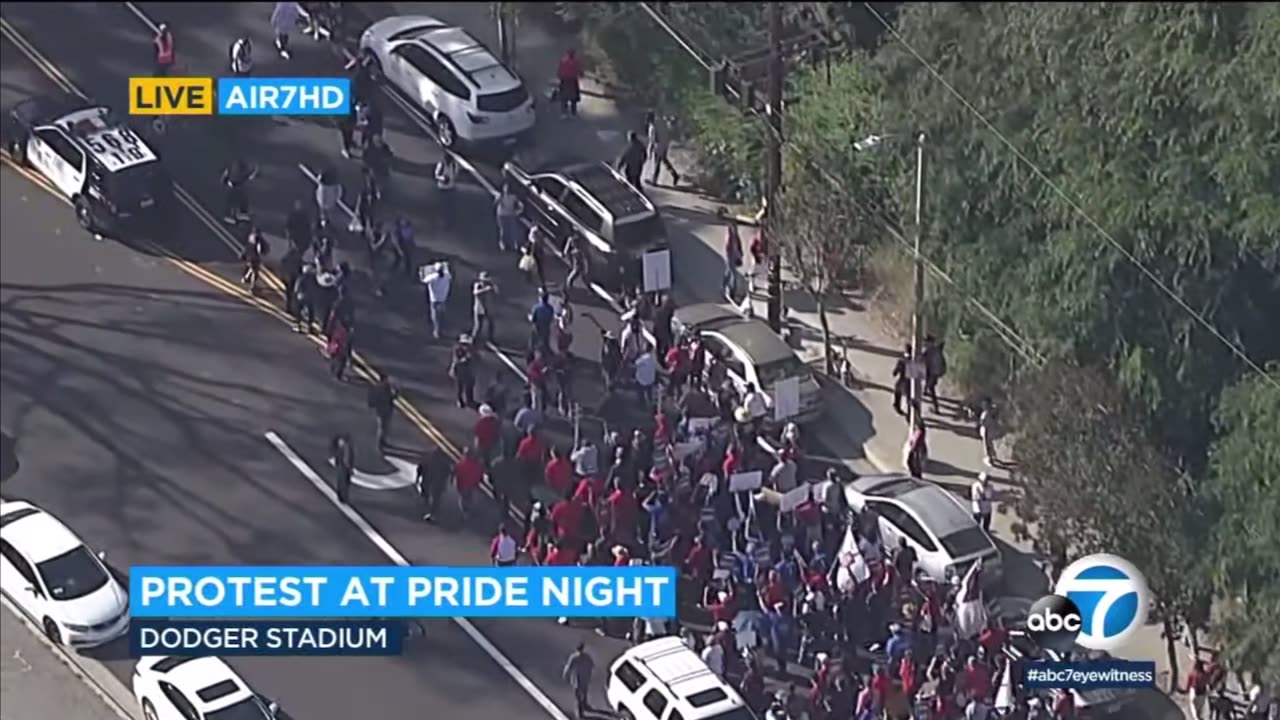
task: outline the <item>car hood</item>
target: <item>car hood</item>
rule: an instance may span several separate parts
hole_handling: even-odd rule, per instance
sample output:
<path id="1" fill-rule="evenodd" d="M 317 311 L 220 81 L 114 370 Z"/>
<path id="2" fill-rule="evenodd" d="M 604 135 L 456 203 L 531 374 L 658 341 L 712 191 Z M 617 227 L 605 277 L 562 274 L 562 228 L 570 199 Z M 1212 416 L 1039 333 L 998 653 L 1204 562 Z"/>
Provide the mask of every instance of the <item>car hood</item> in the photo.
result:
<path id="1" fill-rule="evenodd" d="M 114 621 L 127 609 L 128 601 L 127 592 L 112 578 L 105 585 L 94 592 L 77 599 L 57 602 L 67 623 L 92 626 Z"/>
<path id="2" fill-rule="evenodd" d="M 424 15 L 405 15 L 385 18 L 374 23 L 361 34 L 361 46 L 368 47 L 382 45 L 390 37 L 400 32 L 414 27 L 443 26 L 448 25 L 437 18 Z"/>

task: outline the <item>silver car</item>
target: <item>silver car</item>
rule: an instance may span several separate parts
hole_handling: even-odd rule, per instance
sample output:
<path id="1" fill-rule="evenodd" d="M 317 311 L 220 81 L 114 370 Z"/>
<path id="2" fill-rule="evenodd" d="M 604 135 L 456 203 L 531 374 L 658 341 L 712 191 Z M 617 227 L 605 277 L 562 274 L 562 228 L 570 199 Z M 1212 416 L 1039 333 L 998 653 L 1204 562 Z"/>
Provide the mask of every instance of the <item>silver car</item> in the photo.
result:
<path id="1" fill-rule="evenodd" d="M 744 392 L 748 384 L 753 384 L 773 400 L 777 384 L 794 377 L 799 383 L 799 412 L 787 419 L 799 423 L 807 423 L 817 418 L 824 408 L 820 387 L 812 369 L 798 358 L 792 349 L 763 320 L 746 317 L 732 308 L 714 304 L 697 304 L 676 309 L 672 326 L 676 333 L 700 333 L 710 353 L 728 367 L 728 374 L 740 392 Z"/>
<path id="2" fill-rule="evenodd" d="M 990 587 L 1001 582 L 1003 575 L 1001 555 L 993 540 L 977 523 L 967 508 L 949 492 L 929 482 L 900 474 L 861 476 L 844 486 L 845 498 L 850 508 L 859 511 L 872 510 L 879 519 L 879 528 L 886 547 L 894 548 L 903 537 L 917 554 L 917 570 L 938 582 L 949 582 L 954 578 L 962 578 L 975 561 L 983 564 L 981 579 L 984 586 Z"/>

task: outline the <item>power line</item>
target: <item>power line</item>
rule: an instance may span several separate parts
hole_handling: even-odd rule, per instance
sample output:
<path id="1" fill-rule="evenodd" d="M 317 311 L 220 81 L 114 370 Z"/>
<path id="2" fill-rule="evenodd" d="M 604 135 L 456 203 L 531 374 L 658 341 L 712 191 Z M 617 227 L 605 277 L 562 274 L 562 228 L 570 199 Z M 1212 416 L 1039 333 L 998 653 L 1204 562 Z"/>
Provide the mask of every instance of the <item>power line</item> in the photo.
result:
<path id="1" fill-rule="evenodd" d="M 1033 344 L 1024 338 L 975 297 L 960 286 L 958 282 L 926 256 L 920 256 L 931 276 L 941 280 L 960 294 L 967 307 L 982 317 L 1008 347 L 1032 365 L 1043 365 L 1046 359 Z M 848 199 L 867 216 L 879 220 L 883 227 L 908 255 L 916 258 L 916 248 L 894 225 L 878 205 L 876 211 L 872 211 L 832 173 L 813 160 L 815 154 L 805 151 L 790 139 L 782 137 L 783 147 L 789 150 L 820 176 L 836 191 Z M 706 70 L 710 71 L 714 66 L 693 43 L 685 38 L 656 10 L 645 1 L 638 5 L 683 49 Z M 762 122 L 767 132 L 777 132 L 762 112 L 748 105 L 747 111 Z M 739 92 L 731 86 L 726 89 L 734 98 L 739 98 Z"/>
<path id="2" fill-rule="evenodd" d="M 1081 218 L 1138 269 L 1158 288 L 1215 337 L 1251 369 L 1279 388 L 1280 384 L 1270 377 L 1263 368 L 1250 358 L 1243 349 L 1224 335 L 1200 313 L 1195 310 L 1130 251 L 1122 245 L 1056 183 L 1022 152 L 973 105 L 943 77 L 941 73 L 930 63 L 868 2 L 863 2 L 865 7 L 908 52 L 916 58 L 935 79 L 1007 147 L 1024 164 Z"/>

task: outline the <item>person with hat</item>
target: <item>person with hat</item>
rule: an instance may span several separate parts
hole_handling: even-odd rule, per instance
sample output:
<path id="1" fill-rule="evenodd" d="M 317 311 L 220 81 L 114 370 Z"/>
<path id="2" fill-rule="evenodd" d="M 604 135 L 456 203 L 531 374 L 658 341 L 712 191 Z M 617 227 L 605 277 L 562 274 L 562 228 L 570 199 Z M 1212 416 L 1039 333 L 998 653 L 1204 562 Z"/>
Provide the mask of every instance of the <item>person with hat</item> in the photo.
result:
<path id="1" fill-rule="evenodd" d="M 498 289 L 489 272 L 481 271 L 472 286 L 473 300 L 473 319 L 472 336 L 478 340 L 493 343 L 495 334 L 493 308 Z"/>
<path id="2" fill-rule="evenodd" d="M 153 41 L 153 45 L 155 57 L 155 65 L 154 74 L 158 77 L 165 77 L 169 75 L 175 65 L 176 59 L 174 43 L 174 39 L 167 23 L 162 22 L 157 26 Z"/>
<path id="3" fill-rule="evenodd" d="M 492 462 L 501 438 L 501 420 L 489 404 L 485 403 L 479 406 L 479 414 L 473 428 L 474 443 L 486 465 Z"/>
<path id="4" fill-rule="evenodd" d="M 433 337 L 439 339 L 443 333 L 443 317 L 445 307 L 451 287 L 452 275 L 448 263 L 444 261 L 439 261 L 425 268 L 421 272 L 420 278 L 424 285 L 428 307 L 428 317 L 431 327 Z M 470 345 L 470 335 L 466 343 Z"/>
<path id="5" fill-rule="evenodd" d="M 449 371 L 450 377 L 454 380 L 458 406 L 462 408 L 470 407 L 476 405 L 474 396 L 475 374 L 473 365 L 472 338 L 466 334 L 462 334 L 454 348 Z"/>

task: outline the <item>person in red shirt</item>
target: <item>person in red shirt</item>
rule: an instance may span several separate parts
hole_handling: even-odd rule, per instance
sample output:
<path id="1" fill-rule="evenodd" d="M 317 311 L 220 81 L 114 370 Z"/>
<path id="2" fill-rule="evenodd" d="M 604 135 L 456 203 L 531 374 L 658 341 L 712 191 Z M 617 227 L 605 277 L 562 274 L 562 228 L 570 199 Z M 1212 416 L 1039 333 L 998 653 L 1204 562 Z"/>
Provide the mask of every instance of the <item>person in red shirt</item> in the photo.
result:
<path id="1" fill-rule="evenodd" d="M 607 499 L 607 528 L 612 540 L 623 545 L 628 545 L 635 542 L 637 521 L 639 509 L 634 495 L 621 487 L 619 483 L 615 483 L 614 489 Z"/>
<path id="2" fill-rule="evenodd" d="M 980 662 L 977 657 L 972 655 L 967 658 L 966 665 L 958 679 L 958 689 L 971 697 L 976 697 L 986 701 L 991 700 L 992 688 L 992 681 L 990 673 L 986 665 Z"/>
<path id="3" fill-rule="evenodd" d="M 582 72 L 574 50 L 569 48 L 560 59 L 557 70 L 558 87 L 557 92 L 557 98 L 560 104 L 562 117 L 577 116 L 577 106 L 580 99 L 580 80 Z"/>
<path id="4" fill-rule="evenodd" d="M 541 351 L 536 351 L 527 366 L 527 373 L 528 385 L 531 395 L 534 399 L 533 407 L 542 410 L 546 407 L 547 389 L 546 381 L 547 369 L 547 363 Z"/>
<path id="5" fill-rule="evenodd" d="M 735 444 L 727 450 L 722 466 L 722 471 L 726 482 L 734 473 L 738 472 L 740 465 L 740 451 Z"/>
<path id="6" fill-rule="evenodd" d="M 578 553 L 570 547 L 567 543 L 561 542 L 556 542 L 547 553 L 544 564 L 550 566 L 575 566 L 578 562 Z"/>
<path id="7" fill-rule="evenodd" d="M 459 507 L 463 515 L 469 517 L 472 509 L 474 494 L 481 484 L 484 476 L 484 465 L 477 459 L 475 451 L 469 447 L 455 465 L 454 470 L 455 487 L 459 498 Z"/>
<path id="8" fill-rule="evenodd" d="M 491 461 L 500 438 L 501 428 L 501 422 L 490 406 L 486 404 L 480 406 L 479 415 L 475 423 L 473 430 L 475 445 L 481 457 L 487 463 Z"/>
<path id="9" fill-rule="evenodd" d="M 554 446 L 551 451 L 551 460 L 545 465 L 544 480 L 547 486 L 555 493 L 556 497 L 568 497 L 573 488 L 573 465 L 563 454 L 563 450 Z"/>
<path id="10" fill-rule="evenodd" d="M 617 545 L 612 548 L 612 552 L 614 560 L 613 567 L 626 567 L 630 566 L 632 560 L 629 549 L 622 545 Z"/>
<path id="11" fill-rule="evenodd" d="M 599 501 L 603 498 L 604 492 L 604 479 L 595 477 L 584 477 L 578 483 L 573 496 L 589 508 L 596 508 Z"/>
<path id="12" fill-rule="evenodd" d="M 978 645 L 986 651 L 987 657 L 997 657 L 1007 638 L 1008 633 L 1003 627 L 1003 623 L 1000 617 L 996 616 L 990 618 L 987 624 L 978 636 Z"/>
<path id="13" fill-rule="evenodd" d="M 694 597 L 702 595 L 705 584 L 710 579 L 713 562 L 712 552 L 703 535 L 699 534 L 694 537 L 693 542 L 683 560 L 682 572 L 693 584 Z"/>
<path id="14" fill-rule="evenodd" d="M 675 344 L 667 352 L 663 362 L 667 368 L 670 388 L 673 394 L 679 396 L 690 370 L 690 361 L 688 348 L 682 344 Z"/>
<path id="15" fill-rule="evenodd" d="M 733 595 L 728 590 L 720 590 L 715 592 L 715 597 L 706 603 L 706 608 L 713 619 L 713 625 L 721 622 L 732 623 L 737 613 L 737 604 Z"/>
<path id="16" fill-rule="evenodd" d="M 583 538 L 586 509 L 582 504 L 572 499 L 567 498 L 556 503 L 552 508 L 550 516 L 557 539 L 562 542 L 573 542 L 579 548 Z"/>
<path id="17" fill-rule="evenodd" d="M 1053 704 L 1053 717 L 1057 720 L 1074 720 L 1076 717 L 1075 695 L 1069 691 L 1058 692 Z"/>
<path id="18" fill-rule="evenodd" d="M 535 429 L 531 427 L 517 445 L 516 458 L 520 463 L 530 488 L 543 469 L 545 451 L 544 446 Z"/>
<path id="19" fill-rule="evenodd" d="M 674 434 L 670 419 L 665 412 L 660 412 L 655 416 L 654 445 L 665 445 L 673 442 Z"/>
<path id="20" fill-rule="evenodd" d="M 891 695 L 893 690 L 893 682 L 884 666 L 876 665 L 869 685 L 874 697 L 873 701 L 876 707 L 883 708 Z"/>
<path id="21" fill-rule="evenodd" d="M 779 573 L 775 570 L 770 570 L 764 585 L 760 591 L 760 606 L 764 609 L 772 609 L 787 603 L 788 595 L 785 585 Z"/>
<path id="22" fill-rule="evenodd" d="M 908 648 L 905 653 L 900 663 L 898 673 L 903 693 L 909 701 L 914 701 L 915 694 L 919 687 L 919 669 L 914 658 L 912 649 Z"/>

